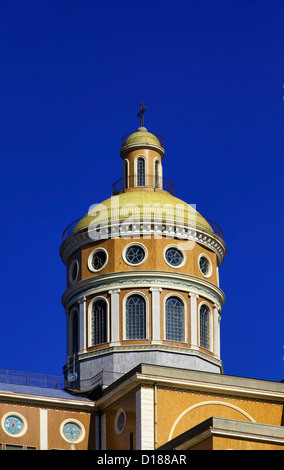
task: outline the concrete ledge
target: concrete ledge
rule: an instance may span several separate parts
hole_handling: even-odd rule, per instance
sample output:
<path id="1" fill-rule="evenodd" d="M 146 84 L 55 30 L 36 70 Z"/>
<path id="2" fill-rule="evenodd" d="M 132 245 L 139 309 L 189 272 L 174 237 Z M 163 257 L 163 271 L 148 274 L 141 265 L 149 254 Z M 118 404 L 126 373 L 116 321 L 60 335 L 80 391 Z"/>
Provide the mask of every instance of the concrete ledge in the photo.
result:
<path id="1" fill-rule="evenodd" d="M 214 417 L 212 417 L 181 434 L 165 444 L 159 447 L 158 450 L 171 450 L 169 449 L 184 450 L 189 449 L 203 440 L 213 436 L 225 437 L 229 438 L 251 440 L 266 443 L 282 445 L 284 446 L 284 427 L 236 420 Z"/>

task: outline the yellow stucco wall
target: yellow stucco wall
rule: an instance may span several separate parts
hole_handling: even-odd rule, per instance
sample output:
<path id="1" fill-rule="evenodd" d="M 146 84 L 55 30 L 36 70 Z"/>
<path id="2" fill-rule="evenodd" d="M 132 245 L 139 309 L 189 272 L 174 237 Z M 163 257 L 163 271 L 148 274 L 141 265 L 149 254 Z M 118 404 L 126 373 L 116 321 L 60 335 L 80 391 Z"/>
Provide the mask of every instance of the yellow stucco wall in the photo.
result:
<path id="1" fill-rule="evenodd" d="M 158 387 L 157 396 L 157 419 L 158 423 L 157 432 L 157 445 L 160 446 L 169 440 L 177 436 L 207 419 L 212 416 L 247 421 L 252 421 L 280 426 L 283 412 L 283 404 L 280 403 L 235 396 L 205 393 L 194 391 L 173 389 L 164 387 Z"/>

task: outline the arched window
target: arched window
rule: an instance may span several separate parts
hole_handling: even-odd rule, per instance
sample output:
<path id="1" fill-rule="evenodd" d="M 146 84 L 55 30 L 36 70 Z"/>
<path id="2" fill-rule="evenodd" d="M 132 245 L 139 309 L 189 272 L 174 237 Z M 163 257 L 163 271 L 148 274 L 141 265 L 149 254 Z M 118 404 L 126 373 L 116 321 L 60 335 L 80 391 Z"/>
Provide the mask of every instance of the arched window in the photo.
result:
<path id="1" fill-rule="evenodd" d="M 78 312 L 76 311 L 74 311 L 72 317 L 72 354 L 76 354 L 78 352 L 79 348 L 79 321 Z"/>
<path id="2" fill-rule="evenodd" d="M 137 185 L 140 186 L 145 186 L 145 163 L 144 158 L 138 158 L 137 163 Z"/>
<path id="3" fill-rule="evenodd" d="M 210 349 L 210 313 L 209 308 L 208 306 L 203 304 L 200 308 L 200 346 L 206 349 Z"/>
<path id="4" fill-rule="evenodd" d="M 154 187 L 157 188 L 159 187 L 159 161 L 157 160 L 155 160 L 154 171 Z"/>
<path id="5" fill-rule="evenodd" d="M 126 305 L 125 327 L 126 339 L 131 340 L 142 339 L 146 339 L 146 305 L 145 300 L 142 296 L 134 294 L 127 298 Z"/>
<path id="6" fill-rule="evenodd" d="M 125 160 L 124 159 L 123 166 L 123 189 L 127 188 L 128 186 L 128 162 Z"/>
<path id="7" fill-rule="evenodd" d="M 165 339 L 171 341 L 184 342 L 184 308 L 183 302 L 179 299 L 175 297 L 171 297 L 166 300 L 165 311 Z"/>
<path id="8" fill-rule="evenodd" d="M 101 299 L 97 301 L 93 304 L 92 315 L 92 325 L 91 323 L 92 331 L 92 345 L 98 345 L 107 342 L 107 306 L 106 301 Z"/>

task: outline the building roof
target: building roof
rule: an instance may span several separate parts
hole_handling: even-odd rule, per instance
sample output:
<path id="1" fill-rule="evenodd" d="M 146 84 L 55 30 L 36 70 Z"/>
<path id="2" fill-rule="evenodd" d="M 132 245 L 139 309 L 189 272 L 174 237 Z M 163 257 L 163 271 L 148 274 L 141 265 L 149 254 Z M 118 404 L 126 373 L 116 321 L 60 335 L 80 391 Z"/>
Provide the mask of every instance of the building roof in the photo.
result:
<path id="1" fill-rule="evenodd" d="M 213 229 L 203 216 L 190 205 L 178 198 L 164 191 L 146 191 L 134 190 L 125 192 L 107 199 L 98 205 L 92 208 L 78 223 L 74 229 L 73 233 L 88 228 L 93 222 L 101 223 L 113 220 L 123 220 L 138 217 L 142 220 L 150 219 L 155 221 L 163 218 L 170 222 L 176 222 L 187 223 L 204 229 L 214 233 Z"/>
<path id="2" fill-rule="evenodd" d="M 10 383 L 0 383 L 0 398 L 19 401 L 38 402 L 42 403 L 43 402 L 56 403 L 56 405 L 70 406 L 74 407 L 78 406 L 81 408 L 89 405 L 93 408 L 94 404 L 93 401 L 85 397 L 76 395 L 62 389 L 34 386 Z"/>
<path id="3" fill-rule="evenodd" d="M 139 127 L 136 132 L 132 133 L 126 140 L 124 146 L 127 147 L 131 145 L 141 143 L 152 144 L 156 145 L 161 146 L 159 139 L 153 134 L 149 132 L 148 131 L 145 127 Z"/>

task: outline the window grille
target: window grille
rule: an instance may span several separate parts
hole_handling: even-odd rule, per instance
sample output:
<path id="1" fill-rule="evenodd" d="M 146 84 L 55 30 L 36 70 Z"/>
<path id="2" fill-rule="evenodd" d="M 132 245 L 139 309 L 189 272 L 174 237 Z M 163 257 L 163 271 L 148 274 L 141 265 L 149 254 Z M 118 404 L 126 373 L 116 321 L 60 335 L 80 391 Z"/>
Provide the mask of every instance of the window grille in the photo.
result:
<path id="1" fill-rule="evenodd" d="M 184 342 L 184 306 L 181 300 L 175 297 L 171 297 L 166 300 L 165 318 L 166 340 L 173 341 Z"/>
<path id="2" fill-rule="evenodd" d="M 210 336 L 209 315 L 209 309 L 206 305 L 202 305 L 200 308 L 200 346 L 206 349 L 210 349 Z"/>
<path id="3" fill-rule="evenodd" d="M 143 158 L 138 158 L 137 163 L 137 185 L 140 186 L 145 186 L 145 162 Z"/>
<path id="4" fill-rule="evenodd" d="M 141 339 L 146 339 L 146 306 L 144 298 L 138 295 L 132 295 L 127 299 L 126 304 L 126 339 L 132 340 Z"/>
<path id="5" fill-rule="evenodd" d="M 157 159 L 155 162 L 155 169 L 154 180 L 154 184 L 155 188 L 158 188 L 159 184 L 159 162 Z"/>
<path id="6" fill-rule="evenodd" d="M 103 300 L 99 300 L 94 303 L 93 309 L 92 322 L 92 345 L 96 345 L 108 342 L 107 341 L 107 315 L 106 302 Z"/>

